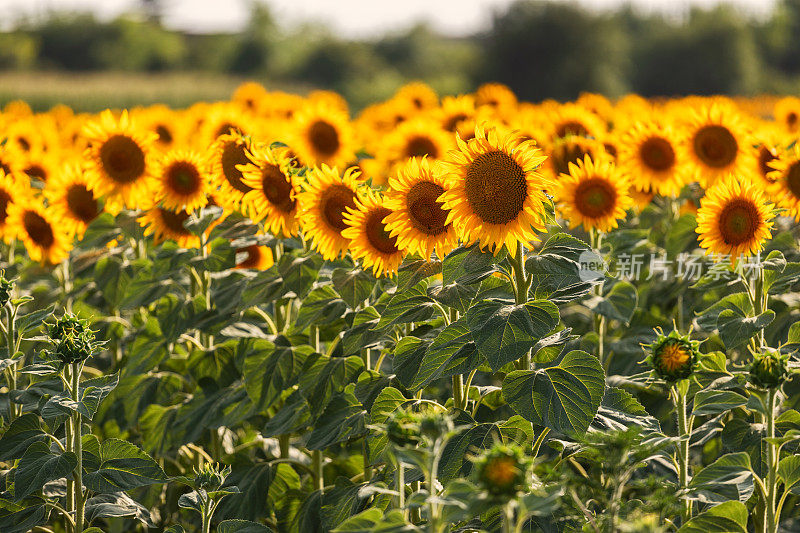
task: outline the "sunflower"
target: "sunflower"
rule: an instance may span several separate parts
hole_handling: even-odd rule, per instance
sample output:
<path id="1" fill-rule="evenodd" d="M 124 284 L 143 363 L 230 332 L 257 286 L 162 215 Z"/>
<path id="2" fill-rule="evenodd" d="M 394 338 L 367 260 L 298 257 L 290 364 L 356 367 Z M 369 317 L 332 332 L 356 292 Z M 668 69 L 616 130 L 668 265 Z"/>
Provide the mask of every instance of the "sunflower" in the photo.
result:
<path id="1" fill-rule="evenodd" d="M 207 205 L 207 192 L 209 188 L 209 178 L 207 172 L 207 163 L 198 152 L 180 149 L 174 149 L 163 156 L 157 163 L 154 173 L 156 177 L 154 186 L 155 200 L 160 202 L 165 209 L 176 210 L 184 209 L 190 212 Z"/>
<path id="2" fill-rule="evenodd" d="M 513 91 L 505 85 L 498 83 L 485 83 L 479 87 L 475 93 L 475 102 L 477 107 L 486 106 L 495 110 L 498 114 L 503 115 L 512 112 L 517 106 L 517 98 Z"/>
<path id="3" fill-rule="evenodd" d="M 774 106 L 774 121 L 784 127 L 787 132 L 792 133 L 798 133 L 800 130 L 800 98 L 792 96 L 788 96 L 778 100 Z"/>
<path id="4" fill-rule="evenodd" d="M 598 159 L 606 153 L 605 147 L 600 141 L 577 136 L 569 136 L 565 138 L 556 140 L 552 145 L 547 153 L 548 157 L 542 170 L 548 173 L 551 179 L 557 179 L 559 175 L 569 173 L 569 164 L 578 162 L 588 155 L 593 159 Z"/>
<path id="5" fill-rule="evenodd" d="M 238 104 L 245 109 L 251 112 L 258 112 L 267 98 L 268 94 L 265 88 L 259 83 L 252 81 L 248 81 L 241 84 L 237 87 L 232 96 L 232 102 Z"/>
<path id="6" fill-rule="evenodd" d="M 751 173 L 756 176 L 762 184 L 765 190 L 770 190 L 776 179 L 771 163 L 779 159 L 783 153 L 792 141 L 791 136 L 771 125 L 765 125 L 758 129 L 753 133 L 754 145 L 756 152 L 756 156 L 754 159 L 754 171 Z"/>
<path id="7" fill-rule="evenodd" d="M 787 209 L 789 215 L 794 216 L 796 220 L 800 220 L 800 146 L 796 145 L 778 154 L 778 158 L 766 163 L 773 170 L 767 174 L 768 190 L 771 198 L 775 199 L 780 207 Z"/>
<path id="8" fill-rule="evenodd" d="M 433 109 L 437 107 L 439 102 L 438 94 L 428 85 L 420 81 L 415 81 L 406 84 L 398 90 L 393 98 L 399 100 L 404 100 L 410 103 L 416 109 L 420 111 Z"/>
<path id="9" fill-rule="evenodd" d="M 55 172 L 58 166 L 60 155 L 41 150 L 38 150 L 26 153 L 22 160 L 21 168 L 23 173 L 34 183 L 38 182 L 38 186 L 44 185 Z"/>
<path id="10" fill-rule="evenodd" d="M 358 179 L 359 173 L 356 167 L 349 167 L 341 178 L 336 167 L 331 168 L 324 164 L 320 167 L 311 169 L 306 175 L 308 180 L 303 189 L 297 196 L 299 215 L 304 235 L 312 240 L 312 244 L 326 260 L 332 260 L 347 250 L 350 241 L 341 234 L 347 227 L 344 218 L 348 208 L 356 208 Z"/>
<path id="11" fill-rule="evenodd" d="M 29 197 L 21 200 L 17 199 L 8 205 L 7 225 L 11 234 L 24 242 L 29 257 L 34 261 L 53 264 L 58 264 L 68 256 L 71 244 L 69 236 L 64 232 L 63 222 L 55 217 L 53 213 L 44 206 L 41 200 Z"/>
<path id="12" fill-rule="evenodd" d="M 354 259 L 361 259 L 365 267 L 372 267 L 375 276 L 390 275 L 396 272 L 403 259 L 404 253 L 398 246 L 397 238 L 390 235 L 389 230 L 385 221 L 392 211 L 385 206 L 382 196 L 368 188 L 365 193 L 357 199 L 355 208 L 348 207 L 344 218 L 347 228 L 342 231 L 342 236 L 349 239 L 350 252 Z"/>
<path id="13" fill-rule="evenodd" d="M 235 268 L 240 269 L 268 270 L 274 263 L 274 255 L 271 247 L 255 244 L 236 249 L 236 264 Z"/>
<path id="14" fill-rule="evenodd" d="M 111 111 L 107 110 L 100 115 L 99 120 L 86 125 L 83 131 L 89 142 L 85 155 L 90 187 L 98 193 L 116 204 L 121 203 L 132 208 L 137 208 L 149 204 L 152 172 L 151 149 L 157 137 L 154 133 L 145 132 L 135 127 L 129 117 L 127 111 L 123 111 L 119 119 L 115 119 Z"/>
<path id="15" fill-rule="evenodd" d="M 48 208 L 61 223 L 65 232 L 70 236 L 77 235 L 80 239 L 88 225 L 103 211 L 94 191 L 90 188 L 88 176 L 78 161 L 71 161 L 63 164 L 60 170 L 52 174 L 44 189 L 44 194 L 48 204 Z"/>
<path id="16" fill-rule="evenodd" d="M 684 184 L 684 167 L 682 163 L 685 159 L 684 146 L 679 142 L 679 138 L 669 124 L 661 124 L 651 119 L 638 123 L 624 134 L 619 145 L 618 164 L 635 188 L 642 190 L 652 190 L 664 196 L 676 196 Z"/>
<path id="17" fill-rule="evenodd" d="M 295 130 L 288 143 L 295 151 L 301 160 L 310 166 L 324 164 L 331 166 L 344 165 L 351 161 L 355 158 L 353 143 L 353 129 L 346 112 L 321 102 L 309 102 L 296 115 L 294 120 Z"/>
<path id="18" fill-rule="evenodd" d="M 11 205 L 16 202 L 25 200 L 32 195 L 30 189 L 14 175 L 6 173 L 0 169 L 0 239 L 7 241 L 14 237 L 12 230 L 8 225 L 8 210 Z"/>
<path id="19" fill-rule="evenodd" d="M 444 193 L 447 183 L 438 165 L 424 158 L 411 158 L 405 165 L 398 169 L 397 175 L 389 179 L 389 187 L 384 200 L 385 207 L 392 211 L 386 219 L 386 228 L 397 241 L 397 245 L 400 249 L 409 253 L 416 253 L 426 260 L 435 252 L 439 258 L 443 258 L 459 244 L 454 226 L 446 222 L 448 212 L 438 199 Z"/>
<path id="20" fill-rule="evenodd" d="M 453 133 L 457 132 L 459 124 L 475 115 L 475 98 L 471 95 L 462 95 L 460 96 L 447 96 L 442 99 L 441 106 L 435 113 L 435 115 L 439 121 L 442 128 L 446 131 Z"/>
<path id="21" fill-rule="evenodd" d="M 634 203 L 628 193 L 628 184 L 622 171 L 607 157 L 596 161 L 587 156 L 576 164 L 569 163 L 569 174 L 561 174 L 556 196 L 564 218 L 569 220 L 571 228 L 581 225 L 587 230 L 592 229 L 607 232 L 618 226 L 618 220 L 623 219 L 628 208 Z"/>
<path id="22" fill-rule="evenodd" d="M 385 136 L 382 141 L 383 146 L 379 158 L 385 160 L 391 165 L 400 162 L 404 162 L 412 157 L 421 157 L 426 156 L 432 159 L 441 159 L 454 146 L 454 136 L 441 128 L 435 120 L 422 118 L 416 118 L 403 123 L 393 132 Z"/>
<path id="23" fill-rule="evenodd" d="M 740 115 L 731 105 L 714 100 L 711 104 L 704 105 L 695 110 L 686 128 L 685 145 L 693 178 L 705 186 L 711 185 L 718 179 L 731 174 L 742 175 L 752 168 L 752 143 L 747 129 Z"/>
<path id="24" fill-rule="evenodd" d="M 208 161 L 212 188 L 217 189 L 219 194 L 214 194 L 222 207 L 229 210 L 237 210 L 241 204 L 243 196 L 253 189 L 244 183 L 243 176 L 240 166 L 248 164 L 247 153 L 251 145 L 250 140 L 238 133 L 221 135 L 210 148 Z"/>
<path id="25" fill-rule="evenodd" d="M 225 102 L 212 104 L 204 111 L 204 118 L 199 138 L 203 144 L 212 143 L 220 137 L 237 133 L 247 136 L 255 135 L 261 133 L 259 121 L 250 113 L 233 104 Z"/>
<path id="26" fill-rule="evenodd" d="M 186 133 L 184 130 L 184 116 L 164 105 L 155 105 L 139 111 L 135 116 L 137 123 L 141 124 L 142 128 L 157 135 L 155 146 L 163 150 L 167 150 L 173 147 L 181 145 L 185 142 Z"/>
<path id="27" fill-rule="evenodd" d="M 518 242 L 537 240 L 535 230 L 544 230 L 544 208 L 549 201 L 543 190 L 549 187 L 544 177 L 537 169 L 545 159 L 531 142 L 514 133 L 499 134 L 495 128 L 486 132 L 477 126 L 474 138 L 467 142 L 458 139 L 458 150 L 451 151 L 444 165 L 450 185 L 440 198 L 446 209 L 450 210 L 445 223 L 455 225 L 463 242 L 479 241 L 482 248 L 493 247 L 496 253 L 505 244 L 511 254 L 515 254 Z"/>
<path id="28" fill-rule="evenodd" d="M 741 255 L 751 255 L 759 253 L 771 235 L 771 228 L 774 223 L 775 213 L 762 192 L 758 187 L 746 180 L 741 180 L 733 175 L 722 179 L 706 191 L 697 214 L 697 233 L 699 234 L 700 246 L 707 249 L 709 253 L 716 253 L 730 255 L 732 264 Z"/>
<path id="29" fill-rule="evenodd" d="M 297 233 L 298 226 L 295 175 L 293 171 L 293 161 L 287 148 L 272 148 L 264 146 L 252 147 L 248 152 L 249 163 L 241 167 L 244 183 L 253 189 L 244 195 L 242 202 L 244 212 L 255 221 L 265 220 L 265 228 L 275 235 L 291 236 Z"/>
<path id="30" fill-rule="evenodd" d="M 555 107 L 551 112 L 548 122 L 550 126 L 550 135 L 552 140 L 558 139 L 574 135 L 574 136 L 587 137 L 597 139 L 603 136 L 607 132 L 606 124 L 596 115 L 587 109 L 577 104 L 568 103 Z"/>
<path id="31" fill-rule="evenodd" d="M 153 235 L 155 244 L 168 240 L 175 241 L 180 247 L 187 248 L 196 248 L 200 246 L 200 238 L 196 235 L 192 234 L 183 224 L 189 219 L 190 214 L 184 210 L 174 211 L 159 206 L 155 206 L 136 219 L 144 229 L 144 236 Z"/>

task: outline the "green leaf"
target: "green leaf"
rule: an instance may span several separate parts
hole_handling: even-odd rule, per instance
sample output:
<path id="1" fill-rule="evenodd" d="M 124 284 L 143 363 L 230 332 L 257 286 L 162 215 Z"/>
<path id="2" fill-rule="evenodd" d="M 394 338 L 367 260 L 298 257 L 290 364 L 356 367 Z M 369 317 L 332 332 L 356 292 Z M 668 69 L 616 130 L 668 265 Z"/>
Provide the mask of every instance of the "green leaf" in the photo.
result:
<path id="1" fill-rule="evenodd" d="M 74 400 L 65 392 L 51 397 L 42 409 L 42 417 L 47 418 L 54 418 L 60 415 L 68 415 L 76 411 L 85 417 L 91 420 L 94 416 L 100 404 L 113 390 L 119 382 L 119 375 L 117 373 L 110 375 L 104 375 L 81 382 L 79 388 L 79 401 Z"/>
<path id="2" fill-rule="evenodd" d="M 34 442 L 26 451 L 17 465 L 14 478 L 14 491 L 15 499 L 20 500 L 37 491 L 41 490 L 45 483 L 65 477 L 71 473 L 77 465 L 77 457 L 73 452 L 55 453 L 51 452 L 49 447 L 43 442 Z"/>
<path id="3" fill-rule="evenodd" d="M 728 501 L 715 506 L 700 514 L 691 519 L 678 530 L 678 533 L 747 533 L 748 509 L 743 503 L 736 501 Z"/>
<path id="4" fill-rule="evenodd" d="M 235 520 L 226 520 L 219 523 L 216 529 L 217 533 L 273 533 L 272 529 L 259 523 L 243 520 L 233 519 Z"/>
<path id="5" fill-rule="evenodd" d="M 580 265 L 576 260 L 556 255 L 539 253 L 541 254 L 531 256 L 526 262 L 526 271 L 530 274 L 531 282 L 529 297 L 537 299 L 546 299 L 556 303 L 565 303 L 579 299 L 589 293 L 595 285 L 601 282 L 602 278 L 598 280 L 585 280 L 581 278 Z"/>
<path id="6" fill-rule="evenodd" d="M 757 333 L 771 323 L 775 317 L 775 312 L 770 309 L 757 316 L 753 317 L 741 315 L 739 310 L 729 309 L 725 309 L 719 313 L 717 327 L 721 339 L 728 349 L 738 348 L 746 342 Z"/>
<path id="7" fill-rule="evenodd" d="M 726 296 L 719 301 L 702 311 L 697 316 L 697 320 L 698 324 L 703 330 L 712 331 L 716 329 L 719 316 L 724 310 L 730 310 L 739 316 L 753 316 L 753 310 L 752 305 L 746 293 L 740 292 Z"/>
<path id="8" fill-rule="evenodd" d="M 496 257 L 492 253 L 482 251 L 477 243 L 468 247 L 459 247 L 448 254 L 442 262 L 442 284 L 446 286 L 455 283 L 466 285 L 475 284 L 499 271 L 497 265 L 503 258 L 505 251 Z"/>
<path id="9" fill-rule="evenodd" d="M 279 259 L 277 268 L 283 279 L 283 290 L 285 294 L 292 292 L 299 298 L 303 298 L 307 295 L 318 275 L 319 270 L 323 262 L 322 257 L 316 254 L 300 256 L 293 256 L 290 254 L 285 254 Z"/>
<path id="10" fill-rule="evenodd" d="M 266 437 L 288 434 L 305 427 L 310 417 L 310 409 L 308 404 L 303 395 L 299 390 L 294 390 L 286 399 L 283 405 L 273 417 L 268 420 L 265 426 L 262 430 L 262 434 Z"/>
<path id="11" fill-rule="evenodd" d="M 124 491 L 143 486 L 166 482 L 168 478 L 159 465 L 146 453 L 131 443 L 115 438 L 104 440 L 100 447 L 100 467 L 95 471 L 87 472 L 84 477 L 84 483 L 89 489 L 99 493 L 110 493 Z"/>
<path id="12" fill-rule="evenodd" d="M 697 416 L 714 415 L 745 405 L 748 399 L 736 392 L 728 390 L 701 390 L 695 395 L 692 415 Z"/>
<path id="13" fill-rule="evenodd" d="M 376 280 L 372 275 L 359 268 L 350 270 L 342 268 L 336 268 L 331 274 L 331 280 L 336 291 L 339 295 L 350 308 L 354 309 L 361 305 L 372 293 Z"/>
<path id="14" fill-rule="evenodd" d="M 448 440 L 442 452 L 439 467 L 439 479 L 444 482 L 460 477 L 465 478 L 472 472 L 473 463 L 466 457 L 470 454 L 476 455 L 482 450 L 488 449 L 496 442 L 501 442 L 501 431 L 497 424 L 490 423 L 481 423 L 462 430 Z"/>
<path id="15" fill-rule="evenodd" d="M 379 426 L 385 423 L 389 415 L 409 400 L 397 389 L 393 387 L 386 387 L 378 396 L 374 402 L 370 414 L 370 424 L 373 426 Z M 369 457 L 374 462 L 380 460 L 388 442 L 387 436 L 384 433 L 376 431 L 371 431 L 369 438 Z"/>
<path id="16" fill-rule="evenodd" d="M 566 354 L 557 365 L 534 371 L 514 371 L 507 375 L 503 382 L 502 394 L 507 403 L 519 414 L 534 424 L 547 427 L 569 436 L 579 436 L 585 433 L 599 409 L 605 391 L 605 375 L 597 358 L 585 352 L 575 350 Z"/>
<path id="17" fill-rule="evenodd" d="M 259 340 L 254 343 L 252 350 L 248 352 L 244 359 L 242 375 L 247 393 L 257 410 L 260 411 L 270 406 L 280 397 L 281 393 L 296 384 L 305 365 L 314 351 L 310 346 L 293 347 L 286 337 L 278 336 L 274 343 L 264 340 Z"/>
<path id="18" fill-rule="evenodd" d="M 800 456 L 794 455 L 785 458 L 780 461 L 778 465 L 778 474 L 783 481 L 785 486 L 785 490 L 790 490 L 797 495 L 799 487 L 797 486 L 800 481 Z"/>
<path id="19" fill-rule="evenodd" d="M 697 473 L 692 479 L 689 486 L 690 497 L 704 503 L 722 503 L 729 500 L 747 501 L 754 491 L 753 477 L 749 455 L 743 451 L 724 455 Z"/>
<path id="20" fill-rule="evenodd" d="M 419 365 L 419 369 L 409 387 L 413 390 L 419 390 L 435 380 L 468 373 L 477 368 L 485 361 L 485 357 L 478 351 L 469 328 L 466 317 L 462 317 L 447 326 L 429 345 Z"/>
<path id="21" fill-rule="evenodd" d="M 401 339 L 395 347 L 392 360 L 392 368 L 399 382 L 406 387 L 411 386 L 420 369 L 420 366 L 430 343 L 413 336 L 406 336 Z"/>
<path id="22" fill-rule="evenodd" d="M 346 520 L 336 528 L 332 530 L 332 533 L 391 533 L 420 532 L 422 530 L 415 526 L 406 522 L 401 511 L 397 510 L 388 511 L 385 515 L 381 509 L 375 508 L 370 508 Z"/>
<path id="23" fill-rule="evenodd" d="M 389 302 L 384 310 L 378 323 L 375 327 L 376 330 L 381 330 L 395 325 L 423 321 L 429 319 L 433 313 L 434 301 L 426 292 L 427 287 L 425 283 L 420 283 L 414 287 L 395 294 Z"/>
<path id="24" fill-rule="evenodd" d="M 30 531 L 34 527 L 46 523 L 50 513 L 49 508 L 45 507 L 45 500 L 38 497 L 32 497 L 19 501 L 14 501 L 8 498 L 8 493 L 0 494 L 0 530 L 4 533 L 21 533 Z"/>
<path id="25" fill-rule="evenodd" d="M 0 461 L 7 461 L 21 457 L 32 443 L 47 439 L 46 434 L 42 428 L 40 419 L 35 413 L 27 413 L 12 421 L 0 440 Z"/>
<path id="26" fill-rule="evenodd" d="M 596 427 L 602 431 L 606 431 L 611 429 L 622 430 L 632 426 L 639 426 L 647 431 L 656 432 L 660 431 L 659 421 L 649 414 L 638 400 L 625 390 L 617 387 L 608 387 L 605 392 L 596 416 L 592 423 L 592 427 Z"/>
<path id="27" fill-rule="evenodd" d="M 617 281 L 610 290 L 601 297 L 597 296 L 586 301 L 586 306 L 595 313 L 606 317 L 613 320 L 617 320 L 626 324 L 629 324 L 637 305 L 638 299 L 638 295 L 635 286 L 626 281 Z"/>
<path id="28" fill-rule="evenodd" d="M 543 300 L 538 300 L 519 305 L 511 305 L 496 301 L 485 300 L 470 308 L 465 317 L 478 351 L 486 358 L 493 371 L 497 371 L 509 362 L 519 359 L 535 346 L 537 342 L 554 330 L 560 320 L 560 315 L 556 304 Z"/>
<path id="29" fill-rule="evenodd" d="M 149 528 L 155 528 L 150 512 L 142 505 L 134 500 L 125 493 L 116 493 L 112 494 L 100 494 L 88 499 L 85 504 L 85 512 L 87 520 L 90 523 L 99 518 L 131 518 L 137 520 Z"/>
<path id="30" fill-rule="evenodd" d="M 341 299 L 332 286 L 328 285 L 323 285 L 315 288 L 303 299 L 297 316 L 292 326 L 292 330 L 299 332 L 311 325 L 322 326 L 332 323 L 340 319 L 347 309 L 347 304 Z"/>
<path id="31" fill-rule="evenodd" d="M 352 356 L 346 358 L 321 356 L 309 368 L 304 370 L 299 379 L 299 388 L 311 408 L 311 414 L 315 418 L 320 415 L 334 394 L 342 391 L 347 385 L 356 381 L 363 369 L 363 362 L 360 357 Z"/>
<path id="32" fill-rule="evenodd" d="M 589 244 L 565 232 L 559 232 L 550 237 L 539 250 L 539 254 L 549 254 L 566 258 L 576 262 L 580 260 L 581 254 L 592 250 Z"/>
<path id="33" fill-rule="evenodd" d="M 404 262 L 398 270 L 397 285 L 396 289 L 398 293 L 402 292 L 416 285 L 421 281 L 442 272 L 442 263 L 438 261 L 415 260 L 410 262 Z"/>
<path id="34" fill-rule="evenodd" d="M 367 412 L 355 396 L 353 390 L 356 384 L 349 384 L 344 392 L 334 397 L 328 404 L 308 437 L 306 448 L 313 450 L 320 450 L 337 443 L 346 441 L 350 439 L 363 436 L 366 432 L 365 421 Z"/>

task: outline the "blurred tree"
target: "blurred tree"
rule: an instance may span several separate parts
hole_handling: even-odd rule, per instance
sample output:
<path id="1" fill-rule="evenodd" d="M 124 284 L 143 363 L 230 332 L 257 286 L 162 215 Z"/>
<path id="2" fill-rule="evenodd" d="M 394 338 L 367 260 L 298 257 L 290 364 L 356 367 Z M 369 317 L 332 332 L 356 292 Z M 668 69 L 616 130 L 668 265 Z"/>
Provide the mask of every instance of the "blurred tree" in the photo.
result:
<path id="1" fill-rule="evenodd" d="M 157 24 L 146 21 L 140 21 L 130 17 L 120 17 L 112 22 L 110 26 L 114 33 L 94 49 L 93 53 L 103 67 L 109 70 L 155 71 L 181 68 L 186 54 L 186 46 L 182 34 L 170 31 Z"/>
<path id="2" fill-rule="evenodd" d="M 40 44 L 38 64 L 42 67 L 49 68 L 59 68 L 69 70 L 92 70 L 104 68 L 96 53 L 97 47 L 102 43 L 107 43 L 113 38 L 114 30 L 109 24 L 99 22 L 92 14 L 86 13 L 79 14 L 69 13 L 52 13 L 40 22 L 24 24 L 20 29 L 38 40 Z"/>
<path id="3" fill-rule="evenodd" d="M 611 15 L 593 13 L 573 4 L 520 0 L 510 6 L 506 12 L 495 15 L 490 30 L 483 40 L 486 46 L 482 71 L 477 81 L 496 80 L 507 84 L 522 98 L 536 100 L 547 98 L 567 99 L 576 97 L 581 91 L 594 91 L 616 96 L 629 90 L 626 78 L 629 44 L 627 35 Z"/>
<path id="4" fill-rule="evenodd" d="M 240 35 L 238 44 L 230 60 L 228 71 L 236 73 L 250 73 L 263 72 L 268 69 L 274 46 L 278 39 L 278 28 L 273 16 L 267 5 L 253 0 L 250 5 L 250 16 L 248 24 L 244 32 Z"/>

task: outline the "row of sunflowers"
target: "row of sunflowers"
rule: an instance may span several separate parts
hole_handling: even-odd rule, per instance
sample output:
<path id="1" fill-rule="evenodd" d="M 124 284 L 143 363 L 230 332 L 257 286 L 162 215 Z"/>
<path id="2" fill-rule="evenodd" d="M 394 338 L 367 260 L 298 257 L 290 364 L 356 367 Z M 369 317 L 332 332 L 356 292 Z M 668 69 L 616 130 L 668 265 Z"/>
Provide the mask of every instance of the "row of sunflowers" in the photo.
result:
<path id="1" fill-rule="evenodd" d="M 574 103 L 520 103 L 502 84 L 485 84 L 474 94 L 440 98 L 421 82 L 405 86 L 391 100 L 371 106 L 351 121 L 346 103 L 335 93 L 320 91 L 306 97 L 269 91 L 251 82 L 238 89 L 230 102 L 200 103 L 184 111 L 158 106 L 95 116 L 75 114 L 63 107 L 35 115 L 22 103 L 9 104 L 0 119 L 7 137 L 0 153 L 0 231 L 5 241 L 23 240 L 32 259 L 57 264 L 66 257 L 74 241 L 103 210 L 114 214 L 125 208 L 143 210 L 138 222 L 158 241 L 173 240 L 185 247 L 198 247 L 199 240 L 182 226 L 190 213 L 209 204 L 239 212 L 262 224 L 265 231 L 282 237 L 303 233 L 327 260 L 349 250 L 379 274 L 395 272 L 406 254 L 446 256 L 458 243 L 480 242 L 482 247 L 516 246 L 517 241 L 531 241 L 543 225 L 547 194 L 556 199 L 560 216 L 572 225 L 608 232 L 634 206 L 642 208 L 656 195 L 676 198 L 685 187 L 692 187 L 679 209 L 697 211 L 701 246 L 716 252 L 736 255 L 757 252 L 767 236 L 774 211 L 770 203 L 800 217 L 800 148 L 794 148 L 800 125 L 800 99 L 789 97 L 774 102 L 774 117 L 762 116 L 766 103 L 695 97 L 654 103 L 632 95 L 613 104 L 600 95 L 584 94 Z M 270 265 L 269 250 L 251 249 L 243 265 Z"/>

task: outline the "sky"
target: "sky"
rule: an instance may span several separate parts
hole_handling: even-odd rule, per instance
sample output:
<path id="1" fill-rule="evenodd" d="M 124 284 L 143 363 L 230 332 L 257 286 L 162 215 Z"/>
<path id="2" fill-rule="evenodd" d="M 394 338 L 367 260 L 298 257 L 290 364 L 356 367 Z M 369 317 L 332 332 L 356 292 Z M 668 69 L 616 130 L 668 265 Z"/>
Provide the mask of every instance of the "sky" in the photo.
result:
<path id="1" fill-rule="evenodd" d="M 426 21 L 436 29 L 449 35 L 465 35 L 486 28 L 493 12 L 511 4 L 515 0 L 266 0 L 280 24 L 294 25 L 309 20 L 326 23 L 338 34 L 355 38 L 367 38 L 394 31 L 401 31 L 420 21 Z M 235 31 L 242 28 L 246 22 L 251 0 L 162 0 L 165 6 L 165 23 L 170 27 L 198 32 Z M 101 18 L 111 18 L 138 5 L 137 0 L 0 0 L 0 18 L 9 21 L 9 14 L 41 15 L 51 10 L 74 10 L 91 11 Z M 646 11 L 659 11 L 679 15 L 693 5 L 707 6 L 720 3 L 720 0 L 576 0 L 581 4 L 596 9 L 612 8 L 624 4 L 629 4 Z M 756 15 L 762 15 L 768 12 L 777 0 L 729 0 L 728 2 Z"/>

